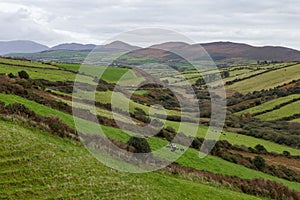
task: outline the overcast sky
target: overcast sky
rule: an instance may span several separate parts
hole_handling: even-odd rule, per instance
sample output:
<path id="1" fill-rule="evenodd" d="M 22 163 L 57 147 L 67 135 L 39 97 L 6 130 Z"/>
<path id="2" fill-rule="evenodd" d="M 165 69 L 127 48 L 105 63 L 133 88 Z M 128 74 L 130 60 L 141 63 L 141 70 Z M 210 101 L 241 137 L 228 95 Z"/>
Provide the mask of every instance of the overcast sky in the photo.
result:
<path id="1" fill-rule="evenodd" d="M 300 49 L 300 1 L 296 0 L 285 1 L 281 0 L 275 1 L 254 1 L 238 0 L 234 1 L 218 0 L 209 0 L 205 1 L 197 0 L 176 0 L 172 1 L 136 0 L 71 0 L 73 1 L 59 0 L 44 1 L 38 0 L 0 0 L 0 21 L 1 27 L 0 36 L 0 40 L 31 40 L 51 46 L 61 43 L 68 42 L 93 43 L 101 44 L 104 41 L 122 32 L 140 28 L 150 27 L 167 28 L 181 33 L 200 43 L 204 42 L 219 41 L 228 41 L 248 43 L 254 45 L 280 45 Z"/>

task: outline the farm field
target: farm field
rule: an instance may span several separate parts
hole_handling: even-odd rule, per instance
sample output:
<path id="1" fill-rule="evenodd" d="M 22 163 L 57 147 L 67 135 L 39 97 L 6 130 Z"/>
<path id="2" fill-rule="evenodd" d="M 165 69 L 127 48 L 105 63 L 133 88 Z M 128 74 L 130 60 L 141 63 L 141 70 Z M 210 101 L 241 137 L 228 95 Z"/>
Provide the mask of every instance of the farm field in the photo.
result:
<path id="1" fill-rule="evenodd" d="M 137 103 L 132 100 L 129 100 L 128 99 L 123 93 L 119 92 L 115 92 L 109 91 L 101 92 L 97 91 L 96 93 L 95 91 L 95 100 L 96 102 L 107 103 L 112 103 L 111 98 L 112 100 L 112 94 L 115 99 L 118 99 L 118 101 L 115 101 L 113 106 L 120 109 L 124 110 L 126 109 L 125 104 L 128 100 L 129 101 L 129 110 L 130 112 L 134 112 L 136 108 L 139 108 L 143 110 L 147 113 L 149 113 L 150 106 L 149 108 L 149 106 Z M 86 91 L 82 91 L 82 90 L 76 94 L 76 97 L 80 97 L 86 99 L 93 99 L 93 92 Z M 167 114 L 172 115 L 180 115 L 180 112 L 175 110 L 168 110 L 166 109 Z M 159 114 L 163 114 L 163 111 L 159 110 L 154 110 Z M 141 92 L 144 93 L 145 93 L 145 91 Z"/>
<path id="2" fill-rule="evenodd" d="M 299 150 L 281 145 L 265 140 L 252 137 L 224 131 L 220 138 L 222 140 L 228 140 L 231 144 L 243 145 L 247 143 L 247 146 L 253 147 L 258 144 L 261 144 L 265 146 L 267 150 L 276 152 L 281 153 L 285 150 L 290 151 L 292 155 L 300 155 L 300 150 Z M 56 110 L 39 104 L 35 102 L 13 95 L 0 94 L 0 100 L 8 104 L 15 103 L 20 103 L 25 105 L 39 114 L 45 116 L 49 116 L 51 115 L 58 116 L 66 123 L 72 127 L 74 127 L 74 123 L 71 115 Z M 207 131 L 207 126 L 199 126 L 197 137 L 204 137 Z M 179 127 L 179 123 L 170 121 L 167 120 L 165 126 L 170 126 L 176 129 Z M 102 110 L 96 110 L 100 115 L 104 112 L 103 116 L 111 118 L 113 116 Z M 191 123 L 183 122 L 184 126 L 187 130 L 195 125 Z M 126 121 L 126 118 L 119 116 L 122 121 Z"/>
<path id="3" fill-rule="evenodd" d="M 60 70 L 46 70 L 42 68 L 32 68 L 15 66 L 5 65 L 0 65 L 1 74 L 2 73 L 11 73 L 16 74 L 20 71 L 23 70 L 27 72 L 31 78 L 36 79 L 45 79 L 51 81 L 74 81 L 76 76 L 74 73 Z M 88 83 L 93 83 L 93 79 L 92 77 L 84 76 L 80 76 L 82 81 L 84 81 Z"/>
<path id="4" fill-rule="evenodd" d="M 300 124 L 300 118 L 295 119 L 291 120 L 291 122 L 299 122 Z"/>
<path id="5" fill-rule="evenodd" d="M 295 95 L 291 95 L 274 99 L 266 102 L 258 106 L 253 107 L 236 113 L 237 114 L 249 113 L 252 114 L 265 111 L 271 109 L 272 109 L 276 106 L 280 105 L 281 104 L 297 98 L 300 98 L 300 94 L 293 94 Z"/>
<path id="6" fill-rule="evenodd" d="M 268 151 L 273 152 L 281 153 L 285 150 L 289 151 L 294 155 L 300 155 L 300 150 L 282 145 L 277 144 L 272 142 L 261 139 L 248 136 L 235 133 L 226 131 L 223 131 L 219 139 L 222 140 L 226 140 L 232 144 L 241 145 L 245 145 L 248 147 L 253 147 L 259 144 L 263 145 Z M 208 127 L 206 126 L 199 126 L 198 132 L 197 135 L 199 137 L 205 137 L 206 133 L 207 133 Z M 167 120 L 165 126 L 170 126 L 176 129 L 178 129 L 180 123 L 176 122 L 168 121 Z M 185 127 L 185 130 L 189 130 L 189 128 L 193 130 L 192 128 L 193 126 L 195 127 L 197 125 L 190 123 L 186 122 L 182 122 L 181 125 Z"/>
<path id="7" fill-rule="evenodd" d="M 237 82 L 232 85 L 227 86 L 228 89 L 231 90 L 237 91 L 244 94 L 248 92 L 259 91 L 259 90 L 272 88 L 282 84 L 291 82 L 291 81 L 300 79 L 300 69 L 299 64 L 276 70 L 271 71 L 252 78 Z"/>
<path id="8" fill-rule="evenodd" d="M 61 64 L 56 67 L 57 64 L 53 65 L 46 64 L 42 64 L 38 62 L 35 62 L 12 60 L 0 58 L 0 63 L 5 63 L 0 65 L 1 73 L 10 73 L 17 74 L 19 71 L 24 70 L 29 74 L 31 78 L 36 79 L 44 79 L 52 81 L 74 81 L 76 77 L 76 73 L 74 73 L 78 71 L 72 69 L 69 65 L 74 66 L 71 64 Z M 116 83 L 123 75 L 127 73 L 127 76 L 123 78 L 124 81 L 133 79 L 137 78 L 133 71 L 126 68 L 109 67 L 105 68 L 100 66 L 84 66 L 82 69 L 83 72 L 88 75 L 89 74 L 95 76 L 95 67 L 98 74 L 103 73 L 100 78 L 110 83 Z M 79 74 L 78 79 L 82 82 L 93 83 L 93 77 L 86 76 L 82 75 L 81 77 Z M 76 69 L 80 67 L 80 65 L 74 64 Z M 62 70 L 64 69 L 75 71 L 73 72 Z"/>
<path id="9" fill-rule="evenodd" d="M 12 59 L 0 58 L 0 63 L 3 64 L 7 64 L 12 66 L 16 65 L 17 67 L 18 65 L 21 66 L 35 67 L 40 68 L 57 69 L 59 68 L 50 64 L 43 63 L 34 61 L 20 60 L 16 59 Z"/>
<path id="10" fill-rule="evenodd" d="M 0 187 L 4 188 L 0 193 L 0 198 L 16 198 L 20 196 L 27 198 L 76 198 L 80 196 L 87 198 L 107 198 L 117 192 L 120 198 L 140 199 L 150 195 L 166 199 L 183 198 L 200 199 L 195 196 L 202 193 L 192 191 L 196 188 L 202 189 L 203 193 L 203 199 L 213 198 L 211 192 L 216 190 L 226 195 L 221 199 L 262 199 L 231 190 L 223 184 L 218 184 L 203 182 L 203 177 L 194 181 L 188 177 L 176 174 L 168 175 L 161 171 L 137 175 L 129 178 L 128 174 L 115 171 L 106 167 L 92 157 L 83 146 L 74 141 L 63 139 L 45 132 L 26 125 L 26 119 L 12 116 L 4 116 L 5 114 L 0 117 L 0 127 L 5 134 L 1 135 L 0 155 L 2 159 L 0 167 Z M 65 88 L 57 82 L 58 87 L 19 87 L 17 92 L 23 92 L 21 96 L 13 90 L 14 84 L 18 85 L 20 79 L 24 82 L 41 78 L 53 81 L 74 81 L 79 64 L 53 63 L 46 64 L 34 62 L 14 60 L 5 62 L 6 58 L 2 60 L 4 64 L 0 64 L 3 81 L 7 81 L 8 92 L 4 91 L 0 94 L 0 101 L 6 105 L 16 103 L 22 104 L 36 113 L 43 116 L 53 116 L 58 117 L 71 128 L 75 128 L 75 121 L 82 127 L 81 131 L 87 134 L 103 133 L 109 138 L 126 144 L 135 135 L 146 136 L 141 132 L 124 131 L 113 126 L 98 125 L 92 122 L 73 117 L 65 107 L 59 108 L 65 112 L 48 107 L 47 101 L 62 101 L 71 107 L 72 103 L 69 85 Z M 245 180 L 264 179 L 281 183 L 289 188 L 300 192 L 300 183 L 282 176 L 272 174 L 254 167 L 229 160 L 217 154 L 212 154 L 203 158 L 199 158 L 199 150 L 177 144 L 177 146 L 188 150 L 175 162 L 180 166 L 226 176 L 230 176 Z M 231 145 L 239 145 L 246 149 L 262 145 L 269 152 L 274 152 L 283 156 L 283 152 L 287 152 L 291 156 L 300 156 L 300 150 L 293 145 L 287 146 L 267 140 L 262 139 L 227 131 L 223 131 L 219 139 L 228 141 Z M 192 130 L 197 130 L 197 137 L 204 138 L 208 129 L 207 125 L 197 125 L 193 123 L 176 121 L 181 114 L 176 106 L 169 110 L 165 109 L 171 120 L 164 120 L 163 130 L 167 130 L 168 126 L 174 128 L 176 133 L 180 124 L 185 127 L 184 134 L 190 135 Z M 138 113 L 136 108 L 144 110 L 143 116 L 153 115 L 153 113 L 164 114 L 160 109 L 150 110 L 148 95 L 156 94 L 145 89 L 135 91 L 137 102 L 129 99 L 129 111 L 133 114 Z M 129 82 L 125 84 L 127 90 L 132 88 L 130 81 L 139 78 L 134 72 L 126 68 L 108 67 L 101 78 L 109 83 L 117 83 L 118 79 L 127 73 Z M 243 112 L 256 112 L 270 109 L 277 105 L 300 97 L 297 93 L 284 97 L 275 99 L 258 106 L 239 112 L 237 116 L 233 115 L 235 120 Z M 95 111 L 100 116 L 108 118 L 105 124 L 111 124 L 113 117 L 127 124 L 129 118 L 120 113 L 113 115 L 111 111 L 97 107 Z M 165 136 L 158 137 L 144 137 L 152 151 L 165 147 L 170 143 Z M 112 90 L 97 91 L 95 100 L 103 105 L 111 103 Z M 94 77 L 85 75 L 94 73 L 95 66 L 84 66 L 85 74 L 80 75 L 84 82 L 94 84 Z M 124 110 L 124 102 L 128 100 L 126 92 L 115 92 L 117 101 L 113 105 Z M 10 73 L 17 74 L 22 70 L 27 71 L 31 79 L 27 80 L 20 77 L 10 78 L 2 73 Z M 169 161 L 179 153 L 167 150 L 161 154 L 153 154 Z M 31 93 L 41 95 L 46 100 L 44 105 L 29 100 Z M 255 72 L 247 68 L 236 70 L 231 76 L 243 76 Z M 289 108 L 289 104 L 279 109 L 286 109 L 280 112 L 290 116 L 298 110 Z M 92 92 L 84 91 L 77 89 L 82 99 L 93 95 Z M 163 194 L 167 184 L 171 184 L 179 182 L 176 187 Z M 89 110 L 93 110 L 90 105 L 82 103 L 73 105 Z M 187 77 L 194 79 L 195 71 L 185 72 Z M 142 126 L 146 123 L 135 117 L 136 123 Z M 185 187 L 179 196 L 175 194 L 181 187 Z M 43 194 L 50 189 L 54 191 L 53 195 Z M 148 194 L 138 194 L 140 190 L 147 190 Z M 120 191 L 126 192 L 126 196 L 122 196 Z M 105 68 L 98 66 L 100 72 Z M 292 162 L 294 158 L 285 157 Z M 206 117 L 200 119 L 206 123 Z M 116 185 L 113 190 L 110 184 Z M 298 104 L 293 104 L 292 107 L 299 106 Z M 8 167 L 13 162 L 13 168 Z M 236 157 L 242 150 L 233 156 Z M 277 70 L 265 73 L 266 74 L 277 71 Z M 276 158 L 271 153 L 271 158 Z M 31 171 L 35 168 L 34 175 Z M 99 128 L 104 132 L 98 132 Z M 101 192 L 95 188 L 101 188 Z M 104 88 L 108 86 L 104 83 Z M 173 104 L 168 102 L 168 106 Z M 228 130 L 238 130 L 233 128 Z M 110 177 L 107 173 L 112 173 Z M 67 179 L 68 183 L 63 181 Z"/>
<path id="11" fill-rule="evenodd" d="M 295 114 L 299 114 L 300 106 L 300 101 L 297 101 L 282 107 L 280 109 L 260 115 L 257 116 L 259 119 L 268 121 L 273 120 L 282 119 L 280 118 L 291 116 Z"/>
<path id="12" fill-rule="evenodd" d="M 240 199 L 251 200 L 262 199 L 247 195 L 224 188 L 191 181 L 178 177 L 155 172 L 144 174 L 129 174 L 116 171 L 104 166 L 89 154 L 82 146 L 70 141 L 59 138 L 40 131 L 33 130 L 18 126 L 9 122 L 0 120 L 0 127 L 4 134 L 1 135 L 1 148 L 0 183 L 1 187 L 0 194 L 0 199 L 15 198 L 37 199 L 44 198 L 100 198 L 124 198 L 137 199 L 146 198 L 150 195 L 153 197 L 157 197 L 166 199 L 183 198 L 187 197 L 195 199 L 209 199 L 213 198 L 217 195 L 222 199 L 226 199 L 230 200 L 237 197 Z M 51 193 L 44 192 L 51 189 Z M 64 182 L 67 178 L 68 183 Z"/>
<path id="13" fill-rule="evenodd" d="M 198 158 L 199 152 L 193 149 L 188 149 L 184 156 L 177 161 L 181 165 L 191 167 L 198 169 L 204 169 L 212 172 L 217 173 L 228 175 L 237 176 L 241 178 L 251 179 L 260 177 L 279 182 L 283 183 L 293 189 L 297 189 L 300 184 L 294 183 L 281 179 L 250 169 L 244 167 L 236 164 L 234 164 L 216 157 L 208 156 L 203 159 Z M 16 98 L 10 97 L 10 100 L 5 103 L 11 103 L 16 101 L 25 105 L 31 108 L 35 108 L 35 111 L 39 114 L 48 116 L 55 114 L 56 116 L 60 116 L 63 121 L 68 124 L 72 127 L 74 127 L 74 124 L 72 116 L 49 108 L 45 106 L 40 105 L 40 108 L 36 103 Z M 121 141 L 126 142 L 128 141 L 130 136 L 125 134 L 121 130 L 111 127 L 101 126 L 107 136 L 113 139 Z M 153 137 L 148 139 L 149 144 L 150 144 L 152 149 L 156 149 L 166 145 L 167 142 L 163 140 L 158 138 Z M 84 121 L 85 127 L 88 129 L 85 131 L 93 133 L 94 127 L 96 128 L 95 124 L 91 122 Z M 1 99 L 3 102 L 3 95 Z M 172 156 L 172 153 L 171 154 L 168 156 Z"/>

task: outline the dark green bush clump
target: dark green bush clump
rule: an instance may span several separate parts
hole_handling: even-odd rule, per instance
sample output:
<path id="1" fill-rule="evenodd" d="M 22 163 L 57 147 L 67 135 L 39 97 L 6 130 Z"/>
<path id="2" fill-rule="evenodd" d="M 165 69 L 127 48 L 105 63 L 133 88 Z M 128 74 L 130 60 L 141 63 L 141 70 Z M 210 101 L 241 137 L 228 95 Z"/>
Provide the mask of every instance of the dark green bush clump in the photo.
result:
<path id="1" fill-rule="evenodd" d="M 23 70 L 19 72 L 18 71 L 18 76 L 21 78 L 25 79 L 29 79 L 29 76 L 27 72 Z"/>
<path id="2" fill-rule="evenodd" d="M 130 138 L 127 144 L 130 146 L 134 147 L 135 149 L 135 153 L 147 153 L 151 152 L 151 150 L 150 146 L 145 138 L 134 137 L 134 136 Z"/>

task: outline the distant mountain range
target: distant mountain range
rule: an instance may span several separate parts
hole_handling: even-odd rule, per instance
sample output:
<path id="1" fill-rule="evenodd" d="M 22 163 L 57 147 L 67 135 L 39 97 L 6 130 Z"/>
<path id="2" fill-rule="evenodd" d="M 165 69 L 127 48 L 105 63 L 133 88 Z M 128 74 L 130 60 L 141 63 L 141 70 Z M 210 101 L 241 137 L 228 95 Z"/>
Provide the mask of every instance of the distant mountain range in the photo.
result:
<path id="1" fill-rule="evenodd" d="M 112 51 L 113 52 L 118 51 L 116 52 L 123 51 L 130 51 L 141 48 L 139 47 L 130 45 L 121 41 L 114 41 L 114 42 L 104 45 L 87 44 L 71 43 L 61 44 L 53 47 L 48 50 L 54 51 L 52 50 L 70 50 L 75 51 L 90 50 L 110 52 Z"/>
<path id="2" fill-rule="evenodd" d="M 194 60 L 201 59 L 201 55 L 199 58 L 199 53 L 203 47 L 215 62 L 233 62 L 237 60 L 250 60 L 254 61 L 259 60 L 290 61 L 300 61 L 300 51 L 290 48 L 273 46 L 257 47 L 246 44 L 227 42 L 218 42 L 199 44 L 189 44 L 181 42 L 168 42 L 166 43 L 153 45 L 147 48 L 142 48 L 125 43 L 121 41 L 117 41 L 104 45 L 69 43 L 57 45 L 51 48 L 31 41 L 11 41 L 7 42 L 0 42 L 0 54 L 16 57 L 20 57 L 37 60 L 53 61 L 73 62 L 74 55 L 76 55 L 76 62 L 81 62 L 84 58 L 91 50 L 95 49 L 95 51 L 100 52 L 118 53 L 131 51 L 130 55 L 137 57 L 146 55 L 153 58 L 162 60 L 174 57 L 173 53 L 183 54 Z M 64 60 L 60 60 L 60 54 L 63 54 Z M 160 49 L 160 51 L 155 51 L 155 49 Z"/>
<path id="3" fill-rule="evenodd" d="M 179 42 L 169 42 L 165 43 L 151 46 L 150 48 L 155 48 L 162 49 L 174 52 L 182 53 L 188 57 L 193 57 L 191 58 L 196 59 L 198 53 L 202 51 L 203 47 L 209 55 L 216 61 L 224 61 L 232 59 L 257 60 L 263 60 L 286 61 L 300 61 L 300 51 L 284 47 L 267 46 L 263 47 L 257 47 L 246 44 L 237 43 L 229 42 L 218 42 L 198 44 L 190 44 Z"/>
<path id="4" fill-rule="evenodd" d="M 44 51 L 49 49 L 49 47 L 45 45 L 40 44 L 32 41 L 18 40 L 14 41 L 0 41 L 0 55 L 3 55 L 11 53 L 31 53 Z"/>
<path id="5" fill-rule="evenodd" d="M 71 43 L 66 43 L 64 44 L 60 44 L 55 46 L 51 48 L 48 49 L 51 50 L 90 50 L 95 48 L 97 46 L 93 44 L 87 44 Z"/>

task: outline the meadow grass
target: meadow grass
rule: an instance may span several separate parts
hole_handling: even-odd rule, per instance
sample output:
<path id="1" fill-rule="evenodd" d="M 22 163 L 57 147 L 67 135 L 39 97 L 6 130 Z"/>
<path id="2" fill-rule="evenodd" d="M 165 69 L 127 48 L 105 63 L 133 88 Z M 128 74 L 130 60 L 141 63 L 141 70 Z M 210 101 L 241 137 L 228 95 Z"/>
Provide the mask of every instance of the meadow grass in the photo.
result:
<path id="1" fill-rule="evenodd" d="M 252 78 L 237 82 L 231 85 L 227 86 L 228 89 L 231 90 L 237 91 L 244 94 L 250 92 L 263 90 L 261 89 L 268 89 L 276 87 L 276 86 L 291 82 L 291 81 L 300 79 L 300 64 L 299 64 L 291 66 L 275 70 L 253 77 Z"/>
<path id="2" fill-rule="evenodd" d="M 48 64 L 44 64 L 40 62 L 31 61 L 19 60 L 10 59 L 2 58 L 0 56 L 0 63 L 2 63 L 12 65 L 23 65 L 31 67 L 46 68 L 58 69 L 58 67 Z"/>
<path id="3" fill-rule="evenodd" d="M 266 149 L 270 152 L 282 153 L 284 151 L 288 151 L 293 155 L 300 155 L 300 150 L 286 146 L 282 145 L 269 141 L 258 138 L 253 137 L 235 133 L 226 131 L 222 131 L 222 133 L 219 138 L 219 140 L 226 140 L 230 143 L 234 145 L 243 145 L 249 147 L 254 147 L 259 144 L 263 145 Z M 197 137 L 201 137 L 203 138 L 205 137 L 208 130 L 208 126 L 203 126 L 201 125 L 199 126 L 195 124 L 187 122 L 183 122 L 181 123 L 167 120 L 165 123 L 165 127 L 170 126 L 178 130 L 179 125 L 184 126 L 184 130 L 186 130 L 185 134 L 190 135 L 189 132 L 194 130 L 198 127 L 197 136 Z"/>
<path id="4" fill-rule="evenodd" d="M 16 75 L 19 71 L 23 70 L 27 72 L 32 79 L 45 79 L 51 81 L 74 81 L 76 77 L 76 74 L 69 72 L 61 70 L 51 70 L 39 68 L 31 68 L 15 66 L 4 65 L 0 65 L 0 71 L 3 73 L 12 73 Z M 87 76 L 79 75 L 81 81 L 84 82 L 89 83 L 93 83 L 93 78 Z"/>
<path id="5" fill-rule="evenodd" d="M 242 178 L 246 178 L 250 179 L 259 177 L 264 178 L 282 183 L 288 186 L 293 189 L 300 190 L 300 184 L 291 182 L 268 175 L 261 172 L 246 168 L 240 165 L 234 164 L 216 157 L 208 156 L 203 159 L 198 158 L 199 152 L 194 149 L 189 149 L 185 153 L 177 162 L 180 164 L 198 169 L 204 169 L 211 172 L 216 173 L 221 173 L 227 175 L 237 176 Z M 46 116 L 54 115 L 59 117 L 67 124 L 71 127 L 75 127 L 74 121 L 72 116 L 68 114 L 61 112 L 16 96 L 12 95 L 5 95 L 1 94 L 0 98 L 3 102 L 8 103 L 12 103 L 16 102 L 21 103 L 31 109 L 35 110 L 36 113 Z M 125 142 L 127 142 L 131 135 L 126 134 L 120 129 L 104 126 L 100 126 L 105 134 L 110 138 Z M 80 119 L 76 121 L 84 126 L 81 130 L 88 133 L 95 133 L 95 130 L 98 130 L 98 125 L 91 122 Z M 152 149 L 158 149 L 167 144 L 167 141 L 156 137 L 152 137 L 148 139 L 148 141 Z M 168 152 L 170 153 L 162 156 L 172 156 L 172 152 Z"/>
<path id="6" fill-rule="evenodd" d="M 294 119 L 289 122 L 299 122 L 300 124 L 300 118 L 296 118 L 298 119 Z"/>
<path id="7" fill-rule="evenodd" d="M 221 199 L 229 200 L 237 198 L 247 200 L 255 200 L 260 198 L 248 195 L 227 189 L 221 186 L 211 185 L 206 185 L 202 183 L 188 180 L 177 176 L 167 175 L 160 172 L 154 172 L 142 174 L 132 174 L 118 171 L 108 168 L 99 162 L 86 151 L 82 146 L 68 140 L 59 138 L 44 132 L 21 127 L 10 122 L 0 120 L 1 136 L 0 155 L 1 159 L 0 172 L 0 183 L 1 187 L 0 194 L 1 199 L 73 199 L 77 198 L 84 199 L 146 199 L 150 198 L 157 199 Z"/>
<path id="8" fill-rule="evenodd" d="M 77 71 L 83 72 L 89 75 L 93 75 L 96 76 L 98 72 L 100 74 L 102 74 L 101 79 L 106 81 L 110 83 L 115 83 L 119 81 L 121 77 L 127 73 L 126 77 L 123 78 L 123 80 L 128 80 L 135 79 L 137 78 L 135 74 L 132 70 L 130 70 L 127 68 L 112 67 L 96 66 L 92 66 L 77 64 L 56 63 L 55 63 L 55 65 L 56 65 L 63 68 L 74 71 L 75 72 L 79 72 Z"/>
<path id="9" fill-rule="evenodd" d="M 265 113 L 261 115 L 255 116 L 258 118 L 262 120 L 270 121 L 271 120 L 276 120 L 280 119 L 284 117 L 288 117 L 293 115 L 295 114 L 299 114 L 300 106 L 300 100 L 298 101 L 297 101 L 282 107 L 280 109 Z"/>
<path id="10" fill-rule="evenodd" d="M 272 109 L 276 106 L 289 101 L 298 98 L 300 98 L 300 94 L 295 94 L 291 95 L 274 99 L 266 102 L 260 105 L 244 110 L 236 113 L 236 114 L 240 115 L 244 113 L 248 113 L 252 114 L 265 111 L 266 110 Z"/>
<path id="11" fill-rule="evenodd" d="M 140 109 L 144 110 L 144 112 L 148 114 L 149 112 L 150 107 L 146 105 L 142 104 L 140 104 L 132 100 L 127 98 L 124 94 L 120 92 L 106 91 L 101 91 L 92 92 L 88 91 L 78 90 L 78 92 L 74 95 L 77 97 L 83 99 L 94 100 L 94 98 L 96 102 L 107 103 L 111 103 L 115 108 L 119 108 L 124 111 L 127 111 L 126 106 L 129 102 L 129 110 L 132 114 L 134 112 L 136 108 L 140 108 Z M 181 114 L 179 111 L 175 110 L 169 110 L 165 109 L 167 114 L 169 115 L 176 116 L 180 116 Z M 164 114 L 163 110 L 157 109 L 152 109 L 158 114 Z"/>
<path id="12" fill-rule="evenodd" d="M 17 74 L 18 71 L 25 70 L 29 74 L 32 79 L 44 79 L 52 81 L 74 81 L 76 77 L 82 82 L 92 83 L 93 77 L 83 76 L 76 76 L 76 71 L 77 73 L 80 67 L 80 72 L 83 72 L 88 75 L 92 76 L 96 76 L 98 73 L 102 73 L 101 79 L 106 81 L 110 83 L 115 83 L 119 81 L 122 76 L 126 74 L 123 78 L 123 82 L 138 79 L 133 71 L 126 68 L 113 67 L 93 66 L 82 65 L 82 69 L 80 64 L 74 64 L 54 63 L 55 66 L 47 64 L 43 64 L 39 62 L 35 62 L 15 60 L 0 58 L 0 62 L 9 64 L 10 65 L 1 64 L 0 69 L 2 73 L 10 73 Z M 65 69 L 74 71 L 74 73 L 57 68 L 60 67 Z M 11 64 L 23 65 L 26 67 L 18 66 L 11 66 Z M 37 68 L 29 68 L 31 67 L 39 67 Z M 44 69 L 46 68 L 53 68 L 51 69 Z"/>

